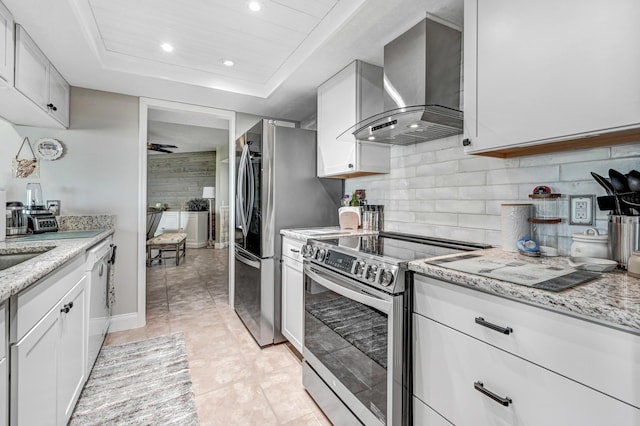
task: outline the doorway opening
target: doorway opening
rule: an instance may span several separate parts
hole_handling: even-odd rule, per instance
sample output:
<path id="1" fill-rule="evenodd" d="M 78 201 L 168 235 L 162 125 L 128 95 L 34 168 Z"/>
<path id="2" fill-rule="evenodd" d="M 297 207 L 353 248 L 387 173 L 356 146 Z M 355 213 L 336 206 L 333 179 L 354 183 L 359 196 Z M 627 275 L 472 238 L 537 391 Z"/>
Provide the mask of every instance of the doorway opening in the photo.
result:
<path id="1" fill-rule="evenodd" d="M 228 248 L 228 253 L 233 253 L 233 241 L 230 237 L 232 224 L 229 219 L 234 217 L 234 203 L 230 202 L 234 177 L 235 152 L 233 148 L 235 131 L 235 112 L 207 107 L 153 99 L 140 98 L 139 146 L 140 161 L 139 182 L 139 230 L 148 230 L 148 212 L 154 213 L 162 222 L 156 223 L 155 236 L 165 231 L 178 231 L 187 235 L 187 249 L 218 250 Z M 146 322 L 147 253 L 146 248 L 147 236 L 145 232 L 139 232 L 138 257 L 138 326 L 144 326 Z M 233 291 L 232 280 L 234 264 L 228 254 L 228 275 L 229 303 L 233 305 Z"/>

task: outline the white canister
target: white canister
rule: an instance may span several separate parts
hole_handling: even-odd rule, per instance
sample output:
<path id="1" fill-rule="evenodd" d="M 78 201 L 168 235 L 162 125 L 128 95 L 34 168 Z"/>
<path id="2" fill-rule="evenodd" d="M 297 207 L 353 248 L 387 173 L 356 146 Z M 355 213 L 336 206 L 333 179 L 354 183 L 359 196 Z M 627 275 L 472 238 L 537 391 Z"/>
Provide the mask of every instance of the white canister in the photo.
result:
<path id="1" fill-rule="evenodd" d="M 588 228 L 582 233 L 576 233 L 572 235 L 572 242 L 570 250 L 571 257 L 589 257 L 594 258 L 609 259 L 608 234 L 601 234 L 599 230 L 595 228 Z"/>

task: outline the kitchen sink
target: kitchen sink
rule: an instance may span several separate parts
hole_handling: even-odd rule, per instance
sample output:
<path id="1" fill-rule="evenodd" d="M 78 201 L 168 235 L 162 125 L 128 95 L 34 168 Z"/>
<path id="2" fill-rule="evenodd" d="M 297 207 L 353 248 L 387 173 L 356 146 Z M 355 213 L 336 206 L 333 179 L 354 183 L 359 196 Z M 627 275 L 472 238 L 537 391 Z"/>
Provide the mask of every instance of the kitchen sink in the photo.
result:
<path id="1" fill-rule="evenodd" d="M 54 247 L 39 247 L 39 248 L 28 251 L 16 253 L 0 253 L 0 271 L 4 270 L 19 264 L 35 257 L 48 251 Z"/>

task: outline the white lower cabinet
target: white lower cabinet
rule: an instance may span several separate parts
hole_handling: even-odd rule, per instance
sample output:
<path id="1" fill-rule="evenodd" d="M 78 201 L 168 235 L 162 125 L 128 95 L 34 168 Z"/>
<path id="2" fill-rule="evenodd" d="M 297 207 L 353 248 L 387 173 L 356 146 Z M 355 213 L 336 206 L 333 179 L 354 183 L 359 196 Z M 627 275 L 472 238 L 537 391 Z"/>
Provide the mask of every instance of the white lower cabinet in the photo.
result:
<path id="1" fill-rule="evenodd" d="M 301 252 L 301 248 L 305 243 L 301 241 L 285 237 L 283 237 L 282 252 L 282 318 L 282 333 L 301 354 L 303 349 L 304 311 L 304 295 L 303 266 Z"/>
<path id="2" fill-rule="evenodd" d="M 187 235 L 186 246 L 190 248 L 201 248 L 206 246 L 208 238 L 207 232 L 208 212 L 205 211 L 201 212 L 181 212 L 180 219 L 180 227 L 184 229 L 184 231 Z"/>
<path id="3" fill-rule="evenodd" d="M 11 327 L 12 338 L 10 363 L 11 367 L 11 425 L 64 425 L 68 422 L 86 380 L 86 329 L 87 325 L 86 286 L 86 276 L 80 272 L 84 264 L 78 259 L 62 271 L 76 265 L 67 274 L 60 277 L 59 272 L 14 297 L 11 306 L 17 309 L 15 323 Z M 23 333 L 21 323 L 34 325 Z M 60 297 L 59 292 L 71 285 L 71 289 Z M 58 297 L 54 305 L 47 304 L 57 293 Z M 20 306 L 26 313 L 20 313 Z M 43 306 L 48 306 L 48 310 L 44 310 Z"/>
<path id="4" fill-rule="evenodd" d="M 640 425 L 640 409 L 637 405 L 640 337 L 624 332 L 441 281 L 433 278 L 414 275 L 414 311 L 412 315 L 413 333 L 414 425 L 445 425 L 444 420 L 456 425 Z"/>
<path id="5" fill-rule="evenodd" d="M 6 303 L 0 304 L 0 425 L 8 425 L 8 397 L 9 391 L 7 351 L 8 342 L 7 323 L 8 325 Z"/>
<path id="6" fill-rule="evenodd" d="M 187 234 L 186 246 L 190 248 L 201 248 L 207 245 L 208 236 L 207 232 L 208 212 L 171 211 L 164 211 L 154 236 L 157 236 L 165 232 L 183 232 Z"/>

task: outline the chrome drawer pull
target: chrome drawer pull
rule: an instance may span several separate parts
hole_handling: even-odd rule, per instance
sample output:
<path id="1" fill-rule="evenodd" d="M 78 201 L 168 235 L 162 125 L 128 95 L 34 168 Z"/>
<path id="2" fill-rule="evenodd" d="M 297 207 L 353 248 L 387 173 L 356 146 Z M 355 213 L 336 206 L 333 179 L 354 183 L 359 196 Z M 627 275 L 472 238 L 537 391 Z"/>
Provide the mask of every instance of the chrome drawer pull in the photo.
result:
<path id="1" fill-rule="evenodd" d="M 512 402 L 511 398 L 507 397 L 503 398 L 499 396 L 485 388 L 482 382 L 478 381 L 474 383 L 474 388 L 478 391 L 504 406 L 508 407 Z"/>
<path id="2" fill-rule="evenodd" d="M 506 335 L 513 333 L 513 329 L 510 327 L 502 327 L 491 323 L 484 320 L 484 318 L 480 317 L 476 317 L 475 319 L 475 323 L 499 332 Z"/>
<path id="3" fill-rule="evenodd" d="M 290 248 L 290 251 L 294 253 L 300 253 L 300 250 L 296 249 Z"/>

